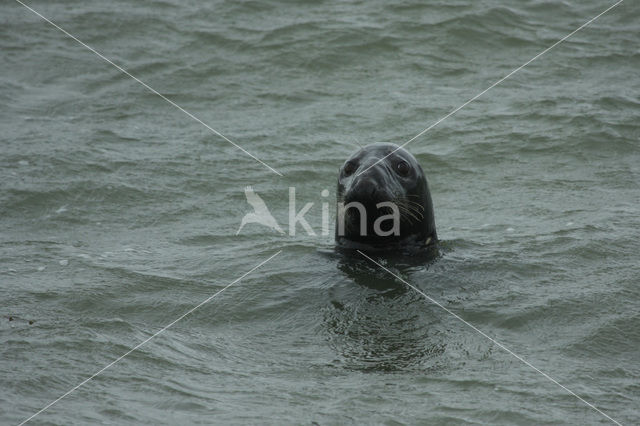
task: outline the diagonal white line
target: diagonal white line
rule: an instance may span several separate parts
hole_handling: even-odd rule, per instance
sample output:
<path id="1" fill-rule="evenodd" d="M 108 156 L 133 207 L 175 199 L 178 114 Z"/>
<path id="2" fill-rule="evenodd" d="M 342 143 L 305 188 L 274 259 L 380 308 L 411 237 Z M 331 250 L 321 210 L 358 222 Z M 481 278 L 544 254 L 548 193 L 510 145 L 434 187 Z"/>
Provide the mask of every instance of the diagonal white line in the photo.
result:
<path id="1" fill-rule="evenodd" d="M 140 343 L 135 346 L 127 352 L 105 366 L 89 377 L 84 380 L 56 399 L 48 404 L 31 416 L 20 423 L 19 426 L 23 425 L 31 420 L 91 380 L 151 340 L 199 308 L 236 283 L 280 254 L 283 250 L 280 250 L 245 273 L 241 276 L 224 287 L 176 319 Z"/>
<path id="2" fill-rule="evenodd" d="M 242 147 L 225 136 L 207 124 L 199 118 L 182 107 L 133 75 L 123 68 L 112 61 L 90 46 L 86 44 L 32 8 L 20 0 L 15 0 L 20 4 L 66 35 L 74 40 L 120 71 L 134 80 L 144 87 L 164 100 L 191 118 L 205 127 L 212 132 L 237 148 L 279 176 L 283 176 L 282 173 L 273 168 Z"/>
<path id="3" fill-rule="evenodd" d="M 480 97 L 484 94 L 510 77 L 537 59 L 587 26 L 603 15 L 623 2 L 623 0 L 619 0 L 602 12 L 594 17 L 541 52 L 494 83 L 458 107 L 454 109 L 447 114 L 413 137 L 385 156 L 381 158 L 361 172 L 357 173 L 357 176 L 365 172 L 391 155 L 404 147 L 459 111 L 460 110 Z"/>
<path id="4" fill-rule="evenodd" d="M 494 339 L 437 301 L 429 296 L 419 289 L 385 267 L 361 251 L 357 250 L 364 257 L 386 271 L 397 279 L 423 296 L 428 300 L 439 307 L 475 331 L 495 344 L 499 347 L 537 372 L 569 393 L 611 421 L 616 424 L 622 426 L 619 422 L 615 420 L 592 404 L 587 401 L 560 383 L 552 377 L 542 371 L 505 346 Z"/>

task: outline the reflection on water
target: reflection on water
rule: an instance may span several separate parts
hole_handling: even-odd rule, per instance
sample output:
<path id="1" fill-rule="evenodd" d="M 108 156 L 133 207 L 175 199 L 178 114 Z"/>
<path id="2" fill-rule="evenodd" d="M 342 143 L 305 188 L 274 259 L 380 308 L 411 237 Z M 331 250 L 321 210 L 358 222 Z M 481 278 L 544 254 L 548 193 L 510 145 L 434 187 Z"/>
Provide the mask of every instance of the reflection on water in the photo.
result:
<path id="1" fill-rule="evenodd" d="M 438 314 L 427 306 L 420 295 L 368 260 L 346 255 L 337 260 L 338 268 L 346 277 L 330 289 L 330 304 L 326 308 L 324 315 L 324 322 L 330 346 L 340 355 L 347 368 L 368 371 L 392 371 L 415 367 L 422 369 L 437 368 L 440 356 L 444 353 L 446 346 Z M 424 263 L 420 266 L 401 265 L 387 263 L 384 265 L 402 277 L 416 268 L 425 268 Z"/>

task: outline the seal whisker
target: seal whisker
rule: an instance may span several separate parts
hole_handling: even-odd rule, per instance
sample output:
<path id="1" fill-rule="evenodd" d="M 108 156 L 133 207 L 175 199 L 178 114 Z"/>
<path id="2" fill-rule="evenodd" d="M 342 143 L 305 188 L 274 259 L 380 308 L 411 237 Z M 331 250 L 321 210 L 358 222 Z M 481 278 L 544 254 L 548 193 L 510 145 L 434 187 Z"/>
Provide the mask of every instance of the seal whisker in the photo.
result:
<path id="1" fill-rule="evenodd" d="M 420 204 L 410 200 L 406 197 L 397 196 L 394 201 L 393 201 L 398 208 L 401 213 L 401 217 L 403 217 L 412 224 L 414 223 L 413 219 L 418 222 L 422 221 L 424 218 L 423 212 L 425 208 Z"/>
<path id="2" fill-rule="evenodd" d="M 418 217 L 415 216 L 411 210 L 407 209 L 407 207 L 399 203 L 398 207 L 401 214 L 401 217 L 403 217 L 408 220 L 411 224 L 413 224 L 413 220 L 411 220 L 412 218 L 416 220 L 417 221 L 419 221 Z"/>
<path id="3" fill-rule="evenodd" d="M 417 220 L 421 220 L 424 219 L 424 215 L 421 212 L 413 210 L 408 210 L 415 216 Z"/>
<path id="4" fill-rule="evenodd" d="M 412 201 L 409 200 L 403 197 L 398 197 L 396 200 L 396 204 L 401 205 L 402 205 L 413 212 L 417 213 L 423 216 L 421 212 L 424 212 L 424 207 L 422 204 Z"/>
<path id="5" fill-rule="evenodd" d="M 424 212 L 425 208 L 424 204 L 422 203 L 417 202 L 413 201 L 409 201 L 408 200 L 407 205 L 414 209 L 419 211 Z"/>
<path id="6" fill-rule="evenodd" d="M 414 212 L 423 216 L 424 211 L 424 207 L 421 205 L 408 205 L 408 208 L 412 210 Z"/>

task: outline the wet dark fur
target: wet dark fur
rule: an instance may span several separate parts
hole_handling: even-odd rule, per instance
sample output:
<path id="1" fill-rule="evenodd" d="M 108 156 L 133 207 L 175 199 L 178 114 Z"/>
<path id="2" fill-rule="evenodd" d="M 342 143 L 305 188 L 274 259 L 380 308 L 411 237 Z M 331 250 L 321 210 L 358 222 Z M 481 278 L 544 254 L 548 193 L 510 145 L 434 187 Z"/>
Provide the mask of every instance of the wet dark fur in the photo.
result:
<path id="1" fill-rule="evenodd" d="M 360 215 L 356 209 L 348 209 L 345 215 L 345 232 L 343 236 L 339 236 L 339 215 L 337 215 L 335 236 L 338 247 L 371 251 L 426 247 L 437 243 L 437 238 L 432 200 L 424 173 L 419 163 L 409 152 L 401 148 L 382 161 L 367 170 L 372 164 L 398 148 L 396 144 L 380 143 L 366 146 L 355 153 L 340 168 L 337 189 L 337 201 L 347 204 L 356 200 L 365 206 L 367 213 L 367 236 L 360 233 Z M 390 213 L 391 208 L 381 209 L 376 208 L 376 204 L 389 200 L 397 205 L 400 213 L 400 235 L 380 236 L 375 234 L 373 226 L 376 217 Z M 409 165 L 409 172 L 404 176 L 398 172 L 398 163 L 403 161 Z M 353 163 L 349 167 L 356 170 L 349 174 L 344 170 L 348 163 Z"/>

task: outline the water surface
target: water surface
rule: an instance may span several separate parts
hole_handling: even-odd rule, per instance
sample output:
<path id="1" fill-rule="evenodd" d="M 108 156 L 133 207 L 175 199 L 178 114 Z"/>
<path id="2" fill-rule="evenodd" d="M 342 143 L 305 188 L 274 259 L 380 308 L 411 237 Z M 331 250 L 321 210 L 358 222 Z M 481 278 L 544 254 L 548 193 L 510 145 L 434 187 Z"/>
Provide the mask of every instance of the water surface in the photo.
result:
<path id="1" fill-rule="evenodd" d="M 28 4 L 278 170 L 280 178 L 16 3 L 0 4 L 0 424 L 19 423 L 277 251 L 283 253 L 34 419 L 36 424 L 362 423 L 405 424 L 607 424 L 607 419 L 372 264 L 332 254 L 332 236 L 320 234 L 322 202 L 333 203 L 337 169 L 360 142 L 404 142 L 606 8 L 603 2 L 396 1 L 288 2 L 147 0 L 139 2 L 37 1 Z M 640 158 L 639 8 L 629 0 L 406 147 L 422 164 L 430 183 L 443 255 L 433 263 L 385 261 L 386 266 L 623 424 L 640 421 L 640 292 L 639 288 Z M 242 216 L 251 210 L 243 193 L 248 184 L 263 198 L 281 225 L 288 231 L 288 188 L 295 185 L 298 204 L 315 203 L 306 217 L 318 235 L 284 236 L 253 223 L 236 236 Z"/>

